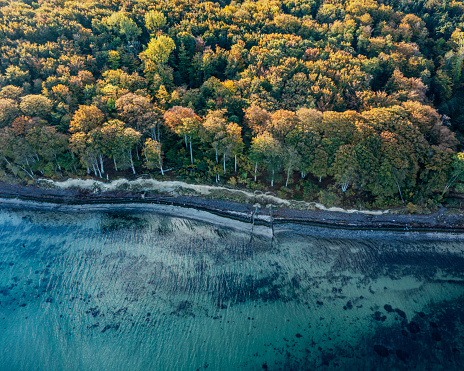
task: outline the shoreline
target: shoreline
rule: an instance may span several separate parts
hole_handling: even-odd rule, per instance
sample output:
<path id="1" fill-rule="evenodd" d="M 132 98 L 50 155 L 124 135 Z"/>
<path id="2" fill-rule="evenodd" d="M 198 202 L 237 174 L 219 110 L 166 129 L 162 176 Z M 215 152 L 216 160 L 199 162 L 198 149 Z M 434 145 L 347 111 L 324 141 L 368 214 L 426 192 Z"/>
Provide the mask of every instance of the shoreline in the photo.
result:
<path id="1" fill-rule="evenodd" d="M 147 180 L 119 181 L 119 190 L 115 187 L 111 190 L 91 189 L 108 183 L 97 182 L 90 180 L 79 181 L 87 187 L 63 187 L 63 182 L 44 181 L 52 185 L 48 187 L 14 185 L 0 181 L 0 207 L 56 209 L 61 209 L 92 206 L 93 210 L 97 211 L 100 205 L 102 210 L 110 212 L 114 208 L 135 211 L 152 210 L 154 205 L 179 207 L 185 209 L 193 209 L 257 226 L 283 229 L 290 224 L 304 227 L 321 228 L 346 231 L 376 231 L 433 233 L 437 232 L 464 235 L 464 214 L 450 214 L 443 208 L 434 214 L 420 215 L 392 214 L 387 211 L 366 213 L 362 211 L 337 209 L 297 209 L 291 207 L 290 201 L 280 199 L 272 195 L 254 194 L 248 193 L 247 203 L 211 198 L 209 193 L 189 192 L 189 188 L 197 188 L 198 186 L 180 182 L 176 182 L 176 188 L 168 189 L 166 182 L 157 182 L 164 186 L 159 189 L 151 189 L 138 186 Z M 206 186 L 200 186 L 216 191 L 216 187 Z M 186 212 L 176 213 L 176 215 L 182 216 Z M 138 188 L 134 189 L 129 187 L 136 184 Z M 73 180 L 78 185 L 79 180 Z"/>

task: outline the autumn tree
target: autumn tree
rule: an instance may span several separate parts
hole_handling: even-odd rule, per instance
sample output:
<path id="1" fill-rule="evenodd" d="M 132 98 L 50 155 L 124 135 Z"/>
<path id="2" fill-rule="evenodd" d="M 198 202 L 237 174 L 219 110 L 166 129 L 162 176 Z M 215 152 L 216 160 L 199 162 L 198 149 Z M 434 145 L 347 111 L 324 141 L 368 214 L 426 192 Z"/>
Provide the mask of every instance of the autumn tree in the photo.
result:
<path id="1" fill-rule="evenodd" d="M 225 135 L 223 139 L 222 147 L 223 157 L 223 161 L 224 175 L 226 172 L 226 161 L 229 156 L 234 156 L 234 171 L 237 172 L 237 155 L 241 153 L 244 146 L 242 138 L 241 133 L 242 128 L 235 123 L 227 123 L 224 129 L 225 131 Z"/>
<path id="2" fill-rule="evenodd" d="M 256 105 L 254 103 L 244 110 L 245 115 L 244 120 L 248 127 L 252 129 L 253 133 L 256 134 L 261 133 L 265 131 L 271 119 L 271 114 L 267 110 L 263 109 Z"/>
<path id="3" fill-rule="evenodd" d="M 23 114 L 32 117 L 36 116 L 40 117 L 45 118 L 49 115 L 51 111 L 53 106 L 52 102 L 48 98 L 41 95 L 27 95 L 21 98 L 20 108 Z"/>
<path id="4" fill-rule="evenodd" d="M 452 185 L 457 181 L 464 181 L 464 153 L 462 152 L 458 152 L 460 153 L 455 154 L 452 159 L 452 169 L 451 176 L 443 190 L 442 194 L 445 194 Z"/>
<path id="5" fill-rule="evenodd" d="M 333 163 L 330 169 L 331 174 L 332 174 L 341 188 L 342 192 L 345 192 L 350 184 L 356 179 L 359 169 L 357 155 L 355 149 L 353 145 L 344 145 L 339 148 L 335 154 L 335 158 Z"/>
<path id="6" fill-rule="evenodd" d="M 70 126 L 70 132 L 73 133 L 82 132 L 86 133 L 102 125 L 104 121 L 105 117 L 103 113 L 97 107 L 93 105 L 89 106 L 84 105 L 80 105 L 78 109 L 74 114 Z"/>
<path id="7" fill-rule="evenodd" d="M 202 137 L 203 141 L 209 144 L 214 148 L 215 152 L 216 163 L 219 164 L 219 155 L 223 148 L 226 137 L 226 131 L 227 121 L 225 117 L 226 110 L 216 110 L 212 111 L 209 111 L 205 119 L 202 124 Z M 225 170 L 225 164 L 224 167 Z"/>
<path id="8" fill-rule="evenodd" d="M 141 132 L 142 134 L 148 131 L 154 140 L 160 142 L 161 140 L 160 128 L 162 120 L 155 107 L 151 102 L 149 98 L 131 93 L 122 96 L 116 100 L 115 107 L 121 120 L 125 122 L 135 130 Z"/>
<path id="9" fill-rule="evenodd" d="M 180 106 L 175 106 L 165 112 L 163 116 L 164 121 L 167 126 L 175 133 L 180 136 L 184 137 L 186 147 L 190 146 L 190 155 L 191 163 L 193 166 L 193 162 L 192 139 L 198 137 L 201 123 L 201 120 L 199 116 L 194 113 L 193 109 Z"/>
<path id="10" fill-rule="evenodd" d="M 151 39 L 146 48 L 139 56 L 142 60 L 148 60 L 154 62 L 158 66 L 162 67 L 168 62 L 170 54 L 176 47 L 174 41 L 169 37 L 164 35 L 160 35 L 157 37 Z"/>
<path id="11" fill-rule="evenodd" d="M 153 10 L 152 10 L 148 12 L 147 12 L 144 17 L 145 23 L 145 27 L 153 34 L 157 32 L 155 31 L 161 30 L 166 24 L 166 19 L 165 15 L 161 12 Z"/>
<path id="12" fill-rule="evenodd" d="M 111 16 L 105 19 L 106 24 L 113 30 L 118 34 L 124 36 L 128 42 L 134 41 L 142 32 L 135 22 L 122 12 L 118 12 L 111 15 Z"/>
<path id="13" fill-rule="evenodd" d="M 149 169 L 159 168 L 163 176 L 164 175 L 163 164 L 163 159 L 162 155 L 161 144 L 149 137 L 145 142 L 143 149 L 143 151 L 146 161 L 145 166 Z"/>
<path id="14" fill-rule="evenodd" d="M 259 161 L 261 161 L 267 166 L 268 170 L 271 174 L 271 187 L 273 187 L 274 183 L 275 172 L 281 168 L 282 160 L 282 149 L 280 144 L 272 135 L 267 132 L 258 135 L 253 138 L 250 150 L 251 158 L 255 163 L 255 181 L 256 179 L 256 171 Z"/>
<path id="15" fill-rule="evenodd" d="M 4 98 L 0 99 L 0 127 L 2 127 L 9 126 L 18 115 L 19 111 L 17 103 L 12 99 L 7 99 Z"/>

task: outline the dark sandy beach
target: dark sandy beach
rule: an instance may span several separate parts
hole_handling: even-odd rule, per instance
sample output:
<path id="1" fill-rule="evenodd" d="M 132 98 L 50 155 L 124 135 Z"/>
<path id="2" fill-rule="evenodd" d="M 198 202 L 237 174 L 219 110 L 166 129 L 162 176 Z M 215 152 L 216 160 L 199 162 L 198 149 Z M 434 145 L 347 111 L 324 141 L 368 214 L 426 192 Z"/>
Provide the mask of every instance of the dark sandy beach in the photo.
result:
<path id="1" fill-rule="evenodd" d="M 68 205 L 117 204 L 138 203 L 143 210 L 143 204 L 160 204 L 177 206 L 207 211 L 222 216 L 268 226 L 289 223 L 293 223 L 324 227 L 360 230 L 372 230 L 377 229 L 407 231 L 446 231 L 459 233 L 464 231 L 464 214 L 450 213 L 443 207 L 437 212 L 428 215 L 396 214 L 390 213 L 379 215 L 371 215 L 355 212 L 350 213 L 334 211 L 316 210 L 299 210 L 276 205 L 271 207 L 267 205 L 256 208 L 254 202 L 245 203 L 192 196 L 175 196 L 154 192 L 112 191 L 93 192 L 87 189 L 72 188 L 68 189 L 47 189 L 37 186 L 30 186 L 16 185 L 0 182 L 0 198 L 7 200 L 10 207 L 12 199 Z"/>

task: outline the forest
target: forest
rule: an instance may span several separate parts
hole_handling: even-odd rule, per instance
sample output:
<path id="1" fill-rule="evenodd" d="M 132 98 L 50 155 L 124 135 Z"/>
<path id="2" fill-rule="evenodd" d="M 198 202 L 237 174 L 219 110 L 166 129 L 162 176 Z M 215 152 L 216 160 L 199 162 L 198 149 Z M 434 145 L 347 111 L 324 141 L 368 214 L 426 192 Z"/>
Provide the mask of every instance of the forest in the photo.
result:
<path id="1" fill-rule="evenodd" d="M 32 184 L 39 178 L 65 179 L 71 177 L 90 177 L 103 180 L 146 175 L 160 179 L 172 179 L 273 192 L 287 198 L 366 208 L 406 206 L 411 211 L 436 207 L 450 195 L 464 192 L 464 125 L 464 2 L 444 0 L 293 0 L 221 1 L 181 0 L 84 0 L 80 1 L 48 0 L 30 1 L 0 0 L 0 180 Z"/>

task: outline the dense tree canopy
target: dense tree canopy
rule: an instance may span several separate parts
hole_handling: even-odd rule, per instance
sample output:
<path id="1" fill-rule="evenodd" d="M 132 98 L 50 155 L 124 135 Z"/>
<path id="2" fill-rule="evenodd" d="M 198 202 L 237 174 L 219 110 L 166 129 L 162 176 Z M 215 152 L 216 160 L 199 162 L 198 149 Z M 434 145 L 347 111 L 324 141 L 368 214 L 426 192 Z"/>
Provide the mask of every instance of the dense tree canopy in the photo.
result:
<path id="1" fill-rule="evenodd" d="M 248 0 L 212 2 L 199 0 L 157 1 L 132 0 L 65 2 L 53 0 L 36 1 L 0 1 L 0 142 L 1 176 L 22 179 L 40 176 L 113 176 L 172 170 L 193 181 L 222 181 L 257 189 L 278 186 L 283 194 L 294 192 L 309 200 L 328 190 L 354 204 L 358 198 L 374 206 L 441 200 L 450 188 L 463 181 L 461 148 L 464 131 L 464 3 L 459 1 L 333 0 Z"/>

